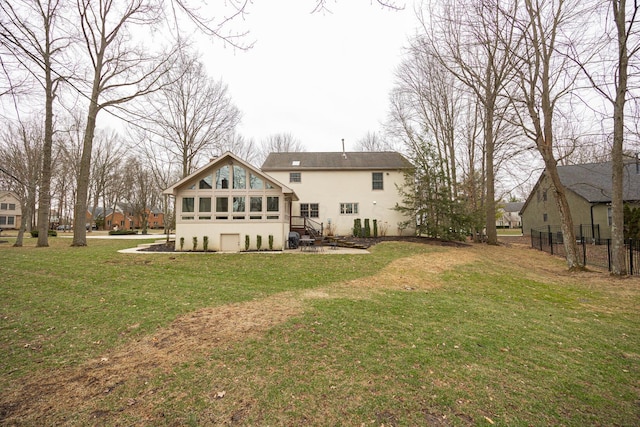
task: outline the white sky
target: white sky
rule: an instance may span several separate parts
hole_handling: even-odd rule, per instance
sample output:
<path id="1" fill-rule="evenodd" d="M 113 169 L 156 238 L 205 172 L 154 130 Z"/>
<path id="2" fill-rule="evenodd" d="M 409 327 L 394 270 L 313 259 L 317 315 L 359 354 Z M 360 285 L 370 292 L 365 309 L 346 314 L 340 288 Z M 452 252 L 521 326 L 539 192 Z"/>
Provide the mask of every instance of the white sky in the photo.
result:
<path id="1" fill-rule="evenodd" d="M 393 85 L 395 68 L 400 64 L 403 49 L 417 24 L 412 1 L 407 1 L 404 10 L 396 11 L 382 8 L 377 2 L 368 0 L 340 0 L 327 3 L 332 13 L 312 13 L 316 0 L 270 0 L 250 3 L 245 21 L 234 23 L 230 28 L 250 30 L 248 41 L 255 41 L 254 47 L 246 51 L 235 50 L 218 42 L 202 47 L 203 61 L 212 77 L 220 79 L 227 84 L 234 103 L 244 114 L 238 131 L 248 139 L 253 138 L 258 143 L 273 133 L 290 133 L 301 142 L 307 151 L 340 151 L 342 137 L 348 150 L 369 131 L 377 131 L 387 115 L 389 93 Z"/>

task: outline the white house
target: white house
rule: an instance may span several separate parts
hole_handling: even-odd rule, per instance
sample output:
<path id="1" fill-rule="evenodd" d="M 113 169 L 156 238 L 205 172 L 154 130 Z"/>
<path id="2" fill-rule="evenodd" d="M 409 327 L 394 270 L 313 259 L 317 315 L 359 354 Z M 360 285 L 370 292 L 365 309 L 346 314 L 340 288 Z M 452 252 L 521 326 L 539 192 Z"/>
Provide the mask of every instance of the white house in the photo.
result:
<path id="1" fill-rule="evenodd" d="M 21 208 L 20 201 L 17 195 L 10 191 L 0 191 L 0 230 L 5 229 L 18 229 L 20 225 L 22 213 Z"/>
<path id="2" fill-rule="evenodd" d="M 258 236 L 261 240 L 261 249 L 268 249 L 270 236 L 273 238 L 272 249 L 281 250 L 285 248 L 290 228 L 291 203 L 298 199 L 294 191 L 231 153 L 227 152 L 165 190 L 163 193 L 175 196 L 176 224 L 176 250 L 180 251 L 203 250 L 206 238 L 209 251 L 237 252 L 245 249 L 245 241 L 249 238 L 249 249 L 257 250 Z"/>
<path id="3" fill-rule="evenodd" d="M 378 232 L 385 235 L 411 234 L 415 230 L 403 230 L 404 226 L 398 227 L 408 219 L 393 208 L 402 201 L 397 188 L 404 185 L 404 172 L 413 166 L 408 160 L 397 152 L 289 152 L 269 154 L 262 166 L 262 171 L 279 181 L 287 184 L 297 195 L 299 200 L 294 202 L 292 207 L 293 229 L 299 225 L 294 223 L 296 218 L 308 218 L 322 225 L 323 234 L 351 235 L 354 225 L 354 219 L 359 218 L 364 225 L 364 219 L 377 220 Z"/>
<path id="4" fill-rule="evenodd" d="M 228 152 L 163 191 L 175 197 L 176 215 L 176 250 L 197 250 L 203 250 L 205 236 L 208 241 L 208 250 L 235 252 L 245 250 L 246 239 L 249 238 L 249 250 L 255 250 L 260 236 L 262 249 L 268 249 L 271 235 L 273 249 L 280 250 L 286 248 L 290 231 L 297 231 L 301 234 L 324 235 L 351 235 L 355 219 L 370 219 L 370 228 L 377 219 L 378 234 L 395 235 L 404 232 L 399 225 L 407 219 L 393 208 L 402 201 L 397 187 L 404 185 L 404 171 L 412 166 L 403 156 L 396 152 L 312 153 L 270 153 L 260 170 Z M 405 235 L 415 230 L 404 230 Z"/>

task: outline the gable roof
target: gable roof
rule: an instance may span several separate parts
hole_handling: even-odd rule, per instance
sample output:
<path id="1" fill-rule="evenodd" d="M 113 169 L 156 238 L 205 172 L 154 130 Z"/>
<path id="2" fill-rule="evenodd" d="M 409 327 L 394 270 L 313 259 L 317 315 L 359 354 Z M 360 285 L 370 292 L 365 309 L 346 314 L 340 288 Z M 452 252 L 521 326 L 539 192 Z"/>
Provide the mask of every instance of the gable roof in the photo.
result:
<path id="1" fill-rule="evenodd" d="M 290 188 L 241 159 L 229 152 L 227 152 L 222 155 L 212 160 L 208 163 L 191 174 L 185 177 L 163 191 L 163 194 L 172 195 L 176 195 L 178 190 L 184 185 L 191 181 L 199 175 L 209 171 L 214 168 L 216 164 L 233 162 L 234 164 L 238 164 L 273 183 L 282 189 L 283 194 L 290 195 L 294 200 L 298 200 L 298 198 L 294 191 Z"/>
<path id="2" fill-rule="evenodd" d="M 559 166 L 558 171 L 561 182 L 567 187 L 586 200 L 591 203 L 604 203 L 611 202 L 612 176 L 612 166 L 611 162 L 606 162 L 602 163 L 595 163 L 576 165 Z M 624 165 L 623 180 L 623 201 L 640 201 L 640 171 L 637 164 L 633 162 Z"/>
<path id="3" fill-rule="evenodd" d="M 262 170 L 269 171 L 300 170 L 394 170 L 410 168 L 412 167 L 411 163 L 403 156 L 400 153 L 394 152 L 285 152 L 283 153 L 270 153 L 262 165 Z"/>
<path id="4" fill-rule="evenodd" d="M 507 202 L 503 208 L 504 212 L 516 212 L 516 213 L 520 211 L 524 205 L 524 202 Z"/>

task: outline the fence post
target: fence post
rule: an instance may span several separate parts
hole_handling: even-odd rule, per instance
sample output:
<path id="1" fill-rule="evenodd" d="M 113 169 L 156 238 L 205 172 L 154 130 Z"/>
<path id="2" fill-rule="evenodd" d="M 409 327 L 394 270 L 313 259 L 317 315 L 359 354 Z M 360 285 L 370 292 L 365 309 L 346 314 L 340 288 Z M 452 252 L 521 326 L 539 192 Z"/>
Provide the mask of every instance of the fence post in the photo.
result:
<path id="1" fill-rule="evenodd" d="M 611 246 L 610 248 L 611 239 L 606 239 L 607 243 L 607 249 L 608 267 L 608 271 L 611 272 Z"/>
<path id="2" fill-rule="evenodd" d="M 550 246 L 550 254 L 552 255 L 554 254 L 553 245 L 553 234 L 550 230 L 548 233 L 549 242 Z"/>
<path id="3" fill-rule="evenodd" d="M 586 266 L 587 264 L 586 248 L 585 239 L 584 237 L 581 237 L 581 241 L 583 250 L 583 266 Z"/>
<path id="4" fill-rule="evenodd" d="M 634 270 L 634 266 L 633 253 L 634 252 L 633 247 L 633 240 L 631 237 L 629 240 L 629 270 L 628 274 L 631 275 L 633 275 Z"/>

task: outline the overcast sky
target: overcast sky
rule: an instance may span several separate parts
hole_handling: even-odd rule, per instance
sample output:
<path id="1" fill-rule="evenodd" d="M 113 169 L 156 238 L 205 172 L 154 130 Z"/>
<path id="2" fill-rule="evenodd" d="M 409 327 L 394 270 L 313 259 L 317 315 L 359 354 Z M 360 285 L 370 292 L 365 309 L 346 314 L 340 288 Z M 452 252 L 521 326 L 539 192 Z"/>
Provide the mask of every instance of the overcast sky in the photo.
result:
<path id="1" fill-rule="evenodd" d="M 307 151 L 340 151 L 342 137 L 348 150 L 369 131 L 377 131 L 386 117 L 389 105 L 388 96 L 394 80 L 394 70 L 398 66 L 410 35 L 414 34 L 417 22 L 411 1 L 407 1 L 403 11 L 384 10 L 376 1 L 362 0 L 327 1 L 331 13 L 312 13 L 316 0 L 270 0 L 248 4 L 248 14 L 243 22 L 234 23 L 233 28 L 250 30 L 247 41 L 255 41 L 253 48 L 243 51 L 223 47 L 221 43 L 208 43 L 201 48 L 203 59 L 212 77 L 224 81 L 234 102 L 243 113 L 243 119 L 239 129 L 240 133 L 259 142 L 273 133 L 290 133 L 302 143 Z"/>

